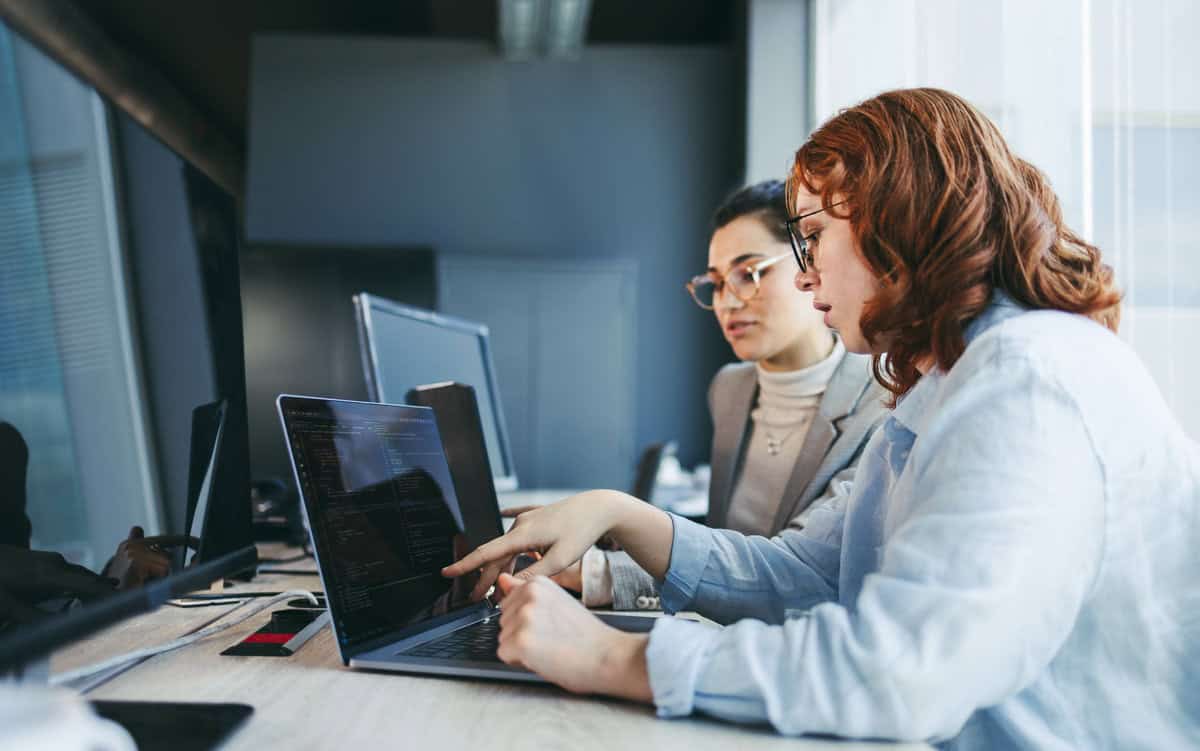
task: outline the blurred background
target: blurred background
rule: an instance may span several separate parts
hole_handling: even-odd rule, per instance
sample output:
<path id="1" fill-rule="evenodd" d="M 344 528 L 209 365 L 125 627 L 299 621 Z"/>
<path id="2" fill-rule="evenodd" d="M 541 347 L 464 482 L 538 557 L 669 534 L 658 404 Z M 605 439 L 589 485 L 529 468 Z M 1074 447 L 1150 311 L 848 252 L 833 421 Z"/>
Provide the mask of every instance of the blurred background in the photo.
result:
<path id="1" fill-rule="evenodd" d="M 1200 51 L 1200 6 L 1191 0 L 1005 0 L 344 0 L 166 3 L 149 0 L 0 0 L 0 419 L 15 424 L 29 445 L 28 502 L 34 545 L 97 569 L 135 522 L 152 532 L 183 530 L 192 408 L 238 393 L 248 477 L 292 482 L 273 404 L 280 391 L 365 399 L 367 393 L 351 295 L 361 291 L 487 325 L 515 465 L 525 488 L 628 487 L 642 446 L 673 439 L 685 467 L 707 461 L 710 427 L 704 393 L 715 370 L 733 358 L 712 318 L 690 302 L 682 284 L 705 267 L 711 211 L 726 193 L 744 183 L 783 176 L 808 132 L 839 109 L 888 88 L 935 84 L 963 94 L 994 118 L 1016 151 L 1049 173 L 1072 226 L 1102 247 L 1127 296 L 1121 334 L 1141 355 L 1188 434 L 1200 439 L 1200 393 L 1187 385 L 1200 366 Z"/>

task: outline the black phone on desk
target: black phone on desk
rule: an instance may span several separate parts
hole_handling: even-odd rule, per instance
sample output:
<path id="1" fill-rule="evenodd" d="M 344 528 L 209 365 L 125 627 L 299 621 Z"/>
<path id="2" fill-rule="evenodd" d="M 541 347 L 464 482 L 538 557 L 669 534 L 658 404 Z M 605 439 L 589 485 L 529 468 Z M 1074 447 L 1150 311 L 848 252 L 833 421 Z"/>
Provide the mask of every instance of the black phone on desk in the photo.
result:
<path id="1" fill-rule="evenodd" d="M 89 703 L 99 716 L 117 723 L 128 731 L 140 751 L 209 751 L 221 745 L 254 711 L 250 705 L 231 703 L 189 703 L 98 700 Z"/>

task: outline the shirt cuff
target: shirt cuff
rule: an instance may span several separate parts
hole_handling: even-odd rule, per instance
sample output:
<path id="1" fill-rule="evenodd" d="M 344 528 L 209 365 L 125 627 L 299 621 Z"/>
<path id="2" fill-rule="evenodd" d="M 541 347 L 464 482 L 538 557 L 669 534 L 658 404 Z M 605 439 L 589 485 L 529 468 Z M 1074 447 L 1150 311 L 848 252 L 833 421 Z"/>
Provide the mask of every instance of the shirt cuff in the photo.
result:
<path id="1" fill-rule="evenodd" d="M 584 555 L 581 562 L 581 599 L 584 605 L 589 608 L 610 605 L 613 601 L 613 580 L 607 556 L 593 545 Z"/>
<path id="2" fill-rule="evenodd" d="M 669 514 L 673 524 L 673 538 L 668 569 L 660 590 L 662 609 L 670 614 L 686 608 L 693 599 L 713 548 L 713 530 L 674 514 Z"/>
<path id="3" fill-rule="evenodd" d="M 671 717 L 692 714 L 696 687 L 702 667 L 720 631 L 719 627 L 668 617 L 658 618 L 651 632 L 646 652 L 647 670 L 654 701 L 659 717 Z"/>

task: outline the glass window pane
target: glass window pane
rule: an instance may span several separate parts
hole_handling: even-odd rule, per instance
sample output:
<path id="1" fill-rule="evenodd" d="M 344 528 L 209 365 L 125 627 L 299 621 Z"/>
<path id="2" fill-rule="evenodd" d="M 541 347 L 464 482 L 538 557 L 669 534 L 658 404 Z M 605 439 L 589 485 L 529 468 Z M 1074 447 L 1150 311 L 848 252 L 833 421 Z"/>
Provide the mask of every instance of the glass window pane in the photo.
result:
<path id="1" fill-rule="evenodd" d="M 104 109 L 95 93 L 8 29 L 0 25 L 0 180 L 0 419 L 15 425 L 29 447 L 26 512 L 33 526 L 33 547 L 60 551 L 70 559 L 94 569 L 100 568 L 128 533 L 130 521 L 142 524 L 151 535 L 159 529 L 158 505 L 140 411 L 140 389 L 133 357 L 121 259 L 117 236 Z"/>

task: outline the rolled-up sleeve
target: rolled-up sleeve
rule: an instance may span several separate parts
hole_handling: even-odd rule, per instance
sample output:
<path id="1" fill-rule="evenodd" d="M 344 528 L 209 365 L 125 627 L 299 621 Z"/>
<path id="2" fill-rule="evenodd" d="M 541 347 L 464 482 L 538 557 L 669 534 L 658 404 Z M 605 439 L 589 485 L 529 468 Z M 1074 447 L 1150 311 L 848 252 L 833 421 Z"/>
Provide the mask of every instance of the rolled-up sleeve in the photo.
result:
<path id="1" fill-rule="evenodd" d="M 719 632 L 718 628 L 710 625 L 682 619 L 664 618 L 658 620 L 651 633 L 647 651 L 647 662 L 652 691 L 659 716 L 665 717 L 685 715 L 692 713 L 696 682 L 700 671 L 708 661 L 707 655 Z"/>
<path id="2" fill-rule="evenodd" d="M 670 612 L 677 612 L 691 603 L 702 575 L 707 567 L 710 552 L 714 546 L 714 530 L 671 513 L 673 528 L 673 537 L 669 567 L 660 589 L 664 609 Z"/>

